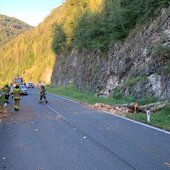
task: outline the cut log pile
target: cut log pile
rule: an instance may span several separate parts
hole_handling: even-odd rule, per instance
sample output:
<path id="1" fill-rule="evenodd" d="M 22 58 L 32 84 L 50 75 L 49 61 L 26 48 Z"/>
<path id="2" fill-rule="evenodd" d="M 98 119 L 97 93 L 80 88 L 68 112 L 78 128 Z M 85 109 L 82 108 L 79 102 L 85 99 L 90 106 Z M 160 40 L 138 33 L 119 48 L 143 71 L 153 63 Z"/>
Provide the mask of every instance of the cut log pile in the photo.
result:
<path id="1" fill-rule="evenodd" d="M 146 111 L 147 108 L 151 108 L 149 109 L 153 112 L 158 111 L 164 108 L 169 105 L 169 102 L 167 101 L 163 101 L 165 102 L 159 102 L 153 103 L 146 105 L 141 106 L 139 107 L 141 111 Z"/>
<path id="2" fill-rule="evenodd" d="M 145 105 L 138 106 L 138 112 L 146 112 L 147 109 L 151 110 L 151 112 L 159 111 L 160 110 L 164 108 L 169 105 L 169 102 L 168 101 L 164 101 L 162 102 L 157 102 Z M 121 104 L 117 105 L 117 107 L 122 108 L 128 108 L 129 110 L 129 112 L 134 112 L 134 106 L 135 104 L 133 103 L 129 103 L 131 104 Z"/>
<path id="3" fill-rule="evenodd" d="M 158 111 L 164 108 L 169 105 L 169 102 L 168 101 L 164 101 L 162 102 L 158 102 L 145 105 L 139 106 L 140 105 L 136 105 L 136 103 L 124 104 L 113 105 L 113 106 L 101 103 L 96 103 L 92 108 L 96 109 L 97 110 L 101 110 L 113 113 L 124 115 L 123 113 L 127 113 L 128 112 L 132 113 L 136 112 L 139 113 L 137 112 L 145 113 L 148 108 L 151 112 L 153 112 Z M 134 107 L 138 106 L 137 107 L 137 108 Z"/>
<path id="4" fill-rule="evenodd" d="M 94 105 L 94 109 L 99 110 L 101 110 L 109 112 L 118 114 L 123 115 L 122 109 L 116 106 L 112 106 L 105 104 L 101 103 L 97 103 Z M 124 112 L 127 112 L 127 109 L 125 109 Z"/>

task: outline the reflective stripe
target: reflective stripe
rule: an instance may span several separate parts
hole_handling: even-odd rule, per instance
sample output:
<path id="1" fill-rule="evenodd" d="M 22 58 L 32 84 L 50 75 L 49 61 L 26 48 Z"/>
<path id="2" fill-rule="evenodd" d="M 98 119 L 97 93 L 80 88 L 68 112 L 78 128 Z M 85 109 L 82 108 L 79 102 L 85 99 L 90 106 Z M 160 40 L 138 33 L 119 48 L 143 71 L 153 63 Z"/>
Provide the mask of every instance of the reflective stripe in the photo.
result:
<path id="1" fill-rule="evenodd" d="M 14 97 L 14 99 L 20 99 L 20 97 Z"/>
<path id="2" fill-rule="evenodd" d="M 19 88 L 14 88 L 13 92 L 14 96 L 14 99 L 20 99 L 20 95 L 21 91 Z"/>

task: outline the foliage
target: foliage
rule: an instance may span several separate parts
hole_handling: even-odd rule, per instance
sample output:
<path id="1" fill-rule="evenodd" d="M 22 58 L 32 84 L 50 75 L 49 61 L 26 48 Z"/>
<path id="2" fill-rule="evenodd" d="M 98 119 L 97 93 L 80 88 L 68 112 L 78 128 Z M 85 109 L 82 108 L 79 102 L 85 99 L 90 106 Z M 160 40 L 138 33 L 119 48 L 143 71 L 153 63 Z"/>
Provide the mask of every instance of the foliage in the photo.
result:
<path id="1" fill-rule="evenodd" d="M 87 91 L 83 91 L 77 90 L 75 86 L 73 85 L 69 85 L 65 87 L 60 86 L 54 87 L 51 86 L 47 86 L 47 90 L 50 92 L 63 96 L 68 97 L 74 100 L 81 102 L 90 104 L 101 103 L 109 104 L 111 105 L 121 103 L 125 103 L 127 102 L 127 98 L 116 98 L 118 99 L 112 98 L 102 98 L 98 97 L 93 93 Z"/>
<path id="2" fill-rule="evenodd" d="M 13 77 L 19 74 L 21 76 L 27 81 L 42 82 L 50 82 L 50 77 L 55 61 L 55 54 L 62 53 L 73 48 L 81 49 L 86 48 L 92 50 L 107 51 L 112 44 L 113 43 L 127 36 L 131 29 L 142 19 L 146 20 L 163 6 L 166 6 L 167 1 L 163 0 L 109 0 L 67 0 L 63 5 L 52 11 L 50 15 L 46 18 L 44 22 L 34 29 L 32 29 L 21 34 L 14 38 L 10 39 L 3 37 L 3 46 L 1 43 L 0 50 L 1 57 L 0 68 L 0 83 L 8 82 L 10 83 Z M 9 27 L 13 30 L 19 31 L 20 27 L 16 23 Z M 11 18 L 0 22 L 4 26 L 8 26 L 9 21 L 13 22 Z M 30 29 L 27 24 L 23 29 Z M 10 36 L 14 33 L 8 32 Z"/>
<path id="3" fill-rule="evenodd" d="M 163 70 L 164 73 L 170 75 L 170 61 L 168 61 L 165 65 L 162 70 Z"/>
<path id="4" fill-rule="evenodd" d="M 142 105 L 151 103 L 159 101 L 159 99 L 150 97 L 141 98 L 140 100 L 135 98 L 132 96 L 128 96 L 126 97 L 122 96 L 119 88 L 116 88 L 116 91 L 118 95 L 114 96 L 112 97 L 114 98 L 102 98 L 98 97 L 93 93 L 86 91 L 81 91 L 77 89 L 76 88 L 73 84 L 70 84 L 66 86 L 65 87 L 61 86 L 54 87 L 49 85 L 47 86 L 47 90 L 50 92 L 63 96 L 68 97 L 72 99 L 80 102 L 84 102 L 89 104 L 102 103 L 109 104 L 114 105 L 112 104 L 127 103 L 132 103 L 138 100 L 139 104 Z"/>
<path id="5" fill-rule="evenodd" d="M 143 81 L 147 78 L 145 77 L 138 76 L 127 80 L 125 83 L 125 85 L 131 87 L 129 86 L 133 86 L 137 84 L 138 82 Z"/>
<path id="6" fill-rule="evenodd" d="M 55 59 L 55 55 L 51 49 L 52 35 L 52 29 L 54 24 L 61 22 L 65 16 L 64 4 L 63 7 L 60 7 L 52 11 L 50 15 L 46 18 L 44 22 L 39 25 L 35 28 L 22 34 L 21 34 L 7 42 L 2 46 L 0 46 L 1 61 L 0 64 L 0 85 L 2 86 L 5 82 L 11 83 L 12 79 L 18 74 L 23 77 L 26 82 L 31 81 L 39 83 L 43 82 L 47 83 L 50 82 L 50 76 L 54 65 Z"/>
<path id="7" fill-rule="evenodd" d="M 164 63 L 163 67 L 161 67 L 161 71 L 163 71 L 163 73 L 168 74 L 170 75 L 170 60 L 169 62 L 170 58 L 170 48 L 168 46 L 164 46 L 159 44 L 155 49 L 154 53 L 155 53 L 156 58 L 157 58 L 163 61 Z"/>
<path id="8" fill-rule="evenodd" d="M 126 37 L 130 31 L 130 30 L 134 28 L 137 23 L 142 23 L 148 20 L 150 17 L 159 12 L 160 7 L 166 7 L 169 5 L 167 0 L 109 0 L 111 1 L 105 0 L 99 0 L 98 2 L 94 0 L 81 0 L 77 1 L 69 0 L 66 2 L 67 6 L 67 12 L 68 14 L 64 21 L 62 22 L 64 30 L 62 30 L 61 33 L 64 31 L 66 36 L 66 44 L 64 38 L 63 41 L 64 46 L 67 45 L 67 49 L 73 48 L 81 49 L 86 48 L 90 50 L 96 50 L 107 51 L 113 43 Z M 61 38 L 55 34 L 53 42 L 57 43 L 56 39 Z M 56 53 L 60 53 L 62 51 L 58 48 L 54 50 Z M 63 48 L 62 45 L 61 47 L 62 42 L 60 40 L 59 45 L 54 45 Z M 94 6 L 99 6 L 98 10 L 94 10 Z"/>
<path id="9" fill-rule="evenodd" d="M 64 52 L 64 51 L 66 47 L 66 36 L 62 25 L 58 25 L 52 30 L 54 31 L 53 34 L 58 38 L 54 39 L 53 38 L 52 44 L 52 48 L 56 54 L 57 52 L 59 53 Z"/>
<path id="10" fill-rule="evenodd" d="M 11 39 L 15 37 L 20 34 L 25 32 L 28 31 L 33 28 L 34 27 L 32 27 L 25 23 L 17 19 L 12 17 L 8 17 L 4 15 L 0 15 L 0 46 L 4 44 L 10 40 Z"/>
<path id="11" fill-rule="evenodd" d="M 166 46 L 158 45 L 155 50 L 155 54 L 160 58 L 170 59 L 170 48 Z"/>
<path id="12" fill-rule="evenodd" d="M 118 87 L 117 87 L 114 89 L 113 98 L 118 99 L 122 98 L 122 96 L 121 89 Z"/>
<path id="13" fill-rule="evenodd" d="M 157 127 L 162 128 L 166 130 L 169 130 L 170 132 L 170 108 L 168 108 L 170 107 L 166 108 L 162 110 L 155 113 L 151 114 L 151 122 L 149 124 Z M 146 114 L 136 114 L 132 113 L 134 114 L 128 114 L 127 117 L 141 122 L 146 123 L 147 123 L 146 118 Z"/>
<path id="14" fill-rule="evenodd" d="M 144 105 L 156 102 L 160 101 L 160 99 L 155 97 L 146 96 L 146 97 L 138 99 L 135 99 L 138 101 L 139 105 Z"/>

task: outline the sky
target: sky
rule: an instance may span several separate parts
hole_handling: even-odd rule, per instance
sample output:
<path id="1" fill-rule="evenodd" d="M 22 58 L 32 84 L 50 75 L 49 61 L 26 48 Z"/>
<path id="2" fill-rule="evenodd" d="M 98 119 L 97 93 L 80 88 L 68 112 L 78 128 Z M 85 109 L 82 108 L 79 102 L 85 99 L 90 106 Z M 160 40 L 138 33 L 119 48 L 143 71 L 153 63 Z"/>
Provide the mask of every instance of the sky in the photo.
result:
<path id="1" fill-rule="evenodd" d="M 53 9 L 61 5 L 63 1 L 64 0 L 0 0 L 0 14 L 6 15 L 7 16 L 14 17 L 23 21 L 27 23 L 32 26 L 36 26 L 45 19 L 45 17 L 49 15 L 52 9 Z"/>

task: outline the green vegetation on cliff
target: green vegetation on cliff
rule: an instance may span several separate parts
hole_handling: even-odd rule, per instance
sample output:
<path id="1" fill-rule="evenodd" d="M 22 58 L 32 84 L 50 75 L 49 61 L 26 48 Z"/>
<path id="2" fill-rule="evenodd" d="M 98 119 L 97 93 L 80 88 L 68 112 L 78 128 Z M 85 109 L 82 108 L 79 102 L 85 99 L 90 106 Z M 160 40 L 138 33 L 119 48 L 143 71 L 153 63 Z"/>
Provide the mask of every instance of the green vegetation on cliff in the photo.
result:
<path id="1" fill-rule="evenodd" d="M 112 44 L 117 41 L 122 39 L 127 36 L 130 31 L 134 28 L 136 24 L 140 24 L 145 22 L 152 16 L 156 15 L 162 7 L 168 7 L 168 0 L 122 0 L 98 0 L 100 1 L 92 0 L 68 0 L 66 3 L 66 13 L 68 14 L 64 20 L 57 25 L 54 31 L 54 37 L 52 46 L 55 53 L 61 53 L 67 49 L 74 48 L 81 49 L 85 48 L 91 50 L 96 50 L 107 51 Z"/>

